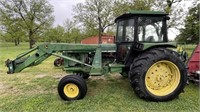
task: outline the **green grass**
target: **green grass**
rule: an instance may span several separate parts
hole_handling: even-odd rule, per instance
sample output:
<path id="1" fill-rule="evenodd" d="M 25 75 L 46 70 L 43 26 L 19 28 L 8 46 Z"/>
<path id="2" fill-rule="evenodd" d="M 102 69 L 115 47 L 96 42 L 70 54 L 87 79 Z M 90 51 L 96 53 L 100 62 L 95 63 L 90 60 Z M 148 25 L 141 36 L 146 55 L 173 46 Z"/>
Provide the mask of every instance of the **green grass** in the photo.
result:
<path id="1" fill-rule="evenodd" d="M 51 57 L 46 60 L 41 64 L 37 66 L 28 68 L 19 73 L 13 74 L 6 74 L 6 68 L 4 62 L 7 58 L 14 59 L 16 56 L 24 51 L 28 50 L 28 43 L 23 43 L 19 46 L 15 47 L 10 43 L 1 43 L 0 46 L 0 112 L 12 112 L 33 111 L 31 112 L 43 111 L 56 112 L 54 111 L 83 112 L 113 112 L 111 111 L 117 112 L 140 111 L 138 112 L 173 111 L 180 111 L 191 112 L 200 111 L 199 104 L 199 86 L 192 83 L 186 86 L 184 93 L 180 94 L 179 98 L 172 101 L 166 102 L 152 102 L 143 100 L 138 98 L 130 86 L 128 78 L 124 78 L 117 74 L 108 75 L 104 77 L 92 77 L 87 80 L 88 91 L 86 96 L 84 99 L 70 102 L 61 100 L 57 93 L 57 85 L 60 79 L 66 75 L 66 73 L 60 69 L 53 67 L 53 61 L 56 57 Z"/>

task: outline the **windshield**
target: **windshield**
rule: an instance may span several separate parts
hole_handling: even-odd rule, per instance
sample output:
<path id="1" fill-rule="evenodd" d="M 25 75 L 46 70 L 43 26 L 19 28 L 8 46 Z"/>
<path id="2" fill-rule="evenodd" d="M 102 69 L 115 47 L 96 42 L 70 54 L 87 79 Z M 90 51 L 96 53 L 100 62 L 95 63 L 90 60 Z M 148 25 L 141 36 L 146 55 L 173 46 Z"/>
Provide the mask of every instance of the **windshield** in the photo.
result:
<path id="1" fill-rule="evenodd" d="M 146 42 L 159 42 L 163 41 L 163 20 L 162 22 L 163 18 L 161 17 L 139 17 L 138 20 L 138 35 L 139 41 Z"/>

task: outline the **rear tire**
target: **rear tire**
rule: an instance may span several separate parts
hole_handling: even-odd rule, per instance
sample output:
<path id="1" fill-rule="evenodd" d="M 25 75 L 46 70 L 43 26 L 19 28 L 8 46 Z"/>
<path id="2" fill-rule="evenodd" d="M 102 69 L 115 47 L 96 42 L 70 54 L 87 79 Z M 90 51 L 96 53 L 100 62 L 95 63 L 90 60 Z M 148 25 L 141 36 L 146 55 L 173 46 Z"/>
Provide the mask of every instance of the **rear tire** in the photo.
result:
<path id="1" fill-rule="evenodd" d="M 187 55 L 186 51 L 184 55 L 183 53 L 183 55 L 178 53 L 179 52 L 174 51 L 167 49 L 168 50 L 169 50 L 169 52 L 173 53 L 174 56 L 178 57 L 181 61 L 185 63 L 187 60 Z"/>
<path id="2" fill-rule="evenodd" d="M 84 98 L 87 92 L 87 87 L 86 83 L 82 77 L 77 75 L 68 75 L 64 77 L 60 80 L 60 81 L 58 85 L 58 92 L 60 97 L 64 100 L 70 101 L 73 100 L 78 100 Z"/>
<path id="3" fill-rule="evenodd" d="M 141 54 L 136 58 L 134 59 L 132 64 L 130 68 L 129 77 L 132 86 L 136 94 L 141 98 L 146 99 L 144 100 L 159 101 L 168 101 L 173 99 L 177 97 L 183 90 L 186 84 L 187 80 L 187 71 L 185 65 L 180 59 L 181 58 L 176 56 L 178 55 L 174 55 L 173 51 L 162 48 L 155 48 Z"/>

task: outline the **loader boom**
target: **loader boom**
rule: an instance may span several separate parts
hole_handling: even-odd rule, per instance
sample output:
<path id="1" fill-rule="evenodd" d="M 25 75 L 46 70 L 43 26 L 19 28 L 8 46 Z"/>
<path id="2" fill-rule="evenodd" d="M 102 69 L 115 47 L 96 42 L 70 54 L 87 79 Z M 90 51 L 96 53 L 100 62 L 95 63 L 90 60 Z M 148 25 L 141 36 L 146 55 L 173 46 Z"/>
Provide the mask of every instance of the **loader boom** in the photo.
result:
<path id="1" fill-rule="evenodd" d="M 97 45 L 85 45 L 87 46 L 80 44 L 42 44 L 21 54 L 17 56 L 17 58 L 13 60 L 9 60 L 9 58 L 6 62 L 6 65 L 8 68 L 9 69 L 8 72 L 10 74 L 19 72 L 28 67 L 37 65 L 39 64 L 50 56 L 52 55 L 63 58 L 67 60 L 69 60 L 76 63 L 90 67 L 92 67 L 93 66 L 86 63 L 85 63 L 80 60 L 74 58 L 61 54 L 63 51 L 83 52 L 81 53 L 95 52 L 96 50 L 99 46 Z M 97 68 L 98 66 L 99 65 L 95 63 L 93 64 L 96 65 Z"/>
<path id="2" fill-rule="evenodd" d="M 122 63 L 112 64 L 108 67 L 110 68 L 103 67 L 103 63 L 105 66 L 105 59 L 103 62 L 102 58 L 107 57 L 110 62 L 108 62 L 108 64 L 113 62 L 115 60 L 116 52 L 116 44 L 92 44 L 88 45 L 84 44 L 78 44 L 58 43 L 49 43 L 45 44 L 42 44 L 23 53 L 17 56 L 16 59 L 12 60 L 8 59 L 6 62 L 6 65 L 8 69 L 8 74 L 17 73 L 28 67 L 33 66 L 35 66 L 39 64 L 50 56 L 52 55 L 58 57 L 63 58 L 65 61 L 64 70 L 69 72 L 72 71 L 81 71 L 89 73 L 92 75 L 100 75 L 104 73 L 115 71 L 116 72 L 120 72 L 125 65 Z M 135 49 L 141 48 L 141 50 L 151 49 L 149 48 L 154 47 L 155 47 L 155 45 L 151 43 L 138 44 L 134 43 L 132 47 L 137 48 Z M 174 47 L 176 43 L 157 43 L 156 47 Z M 91 58 L 90 61 L 92 62 L 87 62 L 86 63 L 85 58 Z M 73 54 L 80 55 L 79 59 Z M 74 63 L 72 67 L 68 65 Z M 87 56 L 92 54 L 92 57 Z M 83 66 L 81 66 L 77 67 L 78 64 Z"/>

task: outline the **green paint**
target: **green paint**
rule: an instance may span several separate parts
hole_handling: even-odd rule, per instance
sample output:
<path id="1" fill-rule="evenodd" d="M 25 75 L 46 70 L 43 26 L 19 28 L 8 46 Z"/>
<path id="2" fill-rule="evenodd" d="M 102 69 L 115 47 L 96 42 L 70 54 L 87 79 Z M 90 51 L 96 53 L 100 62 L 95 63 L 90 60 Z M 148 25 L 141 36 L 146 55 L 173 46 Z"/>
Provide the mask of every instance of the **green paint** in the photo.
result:
<path id="1" fill-rule="evenodd" d="M 81 64 L 91 67 L 92 67 L 92 66 L 78 60 L 67 56 L 61 55 L 54 53 L 52 53 L 52 55 L 63 58 L 67 60 L 68 60 Z"/>
<path id="2" fill-rule="evenodd" d="M 176 47 L 176 42 L 165 42 L 161 43 L 143 43 L 144 47 L 143 46 L 143 50 L 145 50 L 152 47 L 160 47 L 164 46 L 171 47 Z"/>
<path id="3" fill-rule="evenodd" d="M 97 47 L 95 54 L 92 64 L 93 68 L 92 66 L 90 73 L 92 75 L 101 75 L 102 73 L 102 54 L 101 47 L 100 45 L 98 49 Z"/>
<path id="4" fill-rule="evenodd" d="M 32 52 L 38 48 L 36 47 L 34 48 L 33 48 L 19 55 L 18 55 L 16 59 L 18 59 L 25 56 L 26 55 Z"/>
<path id="5" fill-rule="evenodd" d="M 122 68 L 124 68 L 126 66 L 122 64 L 109 64 L 110 70 L 111 73 L 115 73 L 116 72 L 121 73 L 122 72 Z"/>

